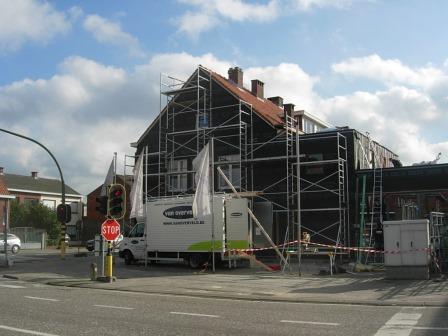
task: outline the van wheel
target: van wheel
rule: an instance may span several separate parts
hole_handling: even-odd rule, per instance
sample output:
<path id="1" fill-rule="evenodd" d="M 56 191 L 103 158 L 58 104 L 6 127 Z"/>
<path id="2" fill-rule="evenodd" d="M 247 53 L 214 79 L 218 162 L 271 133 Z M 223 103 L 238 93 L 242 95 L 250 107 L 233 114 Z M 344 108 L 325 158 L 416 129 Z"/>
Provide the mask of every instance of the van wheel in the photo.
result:
<path id="1" fill-rule="evenodd" d="M 198 253 L 194 253 L 196 254 L 190 254 L 189 259 L 188 258 L 190 268 L 196 269 L 200 267 L 205 263 L 206 259 L 204 256 Z"/>
<path id="2" fill-rule="evenodd" d="M 125 251 L 123 256 L 125 265 L 131 265 L 133 263 L 134 259 L 132 253 L 128 250 Z"/>

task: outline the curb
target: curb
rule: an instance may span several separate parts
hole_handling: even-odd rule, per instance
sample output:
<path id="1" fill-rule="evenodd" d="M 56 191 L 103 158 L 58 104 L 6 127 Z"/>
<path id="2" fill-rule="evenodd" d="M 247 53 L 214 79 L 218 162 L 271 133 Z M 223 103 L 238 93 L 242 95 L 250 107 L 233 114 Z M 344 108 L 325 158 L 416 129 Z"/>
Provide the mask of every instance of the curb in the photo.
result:
<path id="1" fill-rule="evenodd" d="M 418 307 L 427 307 L 444 308 L 448 307 L 448 301 L 442 304 L 429 301 L 415 303 L 396 301 L 387 301 L 387 302 L 376 300 L 353 301 L 347 300 L 327 300 L 307 298 L 301 299 L 295 299 L 284 297 L 269 297 L 258 295 L 249 294 L 246 296 L 239 296 L 228 294 L 225 296 L 216 294 L 212 292 L 208 293 L 172 291 L 168 290 L 141 290 L 121 288 L 112 288 L 104 286 L 99 287 L 91 286 L 91 280 L 85 279 L 61 279 L 60 281 L 52 280 L 43 281 L 23 280 L 21 281 L 32 282 L 39 282 L 53 286 L 75 288 L 88 288 L 97 290 L 116 291 L 147 294 L 154 295 L 167 295 L 188 297 L 203 298 L 226 300 L 252 301 L 258 301 L 278 303 L 295 303 L 326 304 L 364 306 L 391 307 L 401 306 Z M 19 277 L 11 275 L 3 275 L 3 277 L 20 281 Z"/>
<path id="2" fill-rule="evenodd" d="M 8 274 L 4 275 L 3 274 L 3 278 L 11 279 L 15 280 L 19 280 L 19 277 L 11 275 L 6 275 Z"/>

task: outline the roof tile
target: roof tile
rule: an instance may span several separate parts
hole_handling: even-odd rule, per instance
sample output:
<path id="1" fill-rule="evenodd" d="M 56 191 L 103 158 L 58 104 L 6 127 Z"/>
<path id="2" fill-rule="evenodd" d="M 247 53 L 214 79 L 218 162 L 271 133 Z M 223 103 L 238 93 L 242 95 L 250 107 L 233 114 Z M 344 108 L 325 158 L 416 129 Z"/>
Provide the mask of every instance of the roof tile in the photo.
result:
<path id="1" fill-rule="evenodd" d="M 244 88 L 240 88 L 235 85 L 222 76 L 210 70 L 209 70 L 215 80 L 229 91 L 234 95 L 240 99 L 252 105 L 252 107 L 263 119 L 269 123 L 274 126 L 284 126 L 284 120 L 279 116 L 283 116 L 284 110 L 269 100 L 256 97 L 248 90 Z"/>

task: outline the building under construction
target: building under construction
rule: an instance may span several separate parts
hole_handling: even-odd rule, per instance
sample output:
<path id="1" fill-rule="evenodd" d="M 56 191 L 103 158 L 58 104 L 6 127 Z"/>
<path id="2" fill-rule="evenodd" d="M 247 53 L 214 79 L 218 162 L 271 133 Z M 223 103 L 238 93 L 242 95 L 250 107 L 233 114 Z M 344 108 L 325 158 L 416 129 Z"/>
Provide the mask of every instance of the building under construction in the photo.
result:
<path id="1" fill-rule="evenodd" d="M 229 192 L 229 186 L 216 171 L 219 166 L 238 191 L 251 200 L 251 207 L 267 232 L 277 244 L 296 240 L 303 231 L 309 233 L 312 241 L 330 245 L 357 246 L 361 237 L 368 234 L 367 226 L 360 228 L 360 214 L 365 218 L 378 211 L 373 205 L 383 202 L 381 188 L 384 168 L 393 168 L 398 159 L 397 155 L 368 136 L 348 127 L 334 127 L 302 110 L 295 110 L 293 103 L 284 103 L 281 97 L 264 98 L 264 83 L 256 79 L 251 80 L 251 89 L 246 89 L 243 84 L 243 71 L 237 67 L 228 70 L 228 79 L 200 65 L 186 81 L 164 75 L 160 78 L 160 112 L 135 144 L 137 156 L 144 155 L 145 198 L 193 194 L 195 189 L 192 161 L 209 141 L 213 143 L 214 192 Z M 369 212 L 361 209 L 360 177 L 363 173 L 371 177 L 365 179 L 364 195 L 372 204 Z M 256 229 L 252 234 L 255 247 L 265 246 L 266 242 Z"/>

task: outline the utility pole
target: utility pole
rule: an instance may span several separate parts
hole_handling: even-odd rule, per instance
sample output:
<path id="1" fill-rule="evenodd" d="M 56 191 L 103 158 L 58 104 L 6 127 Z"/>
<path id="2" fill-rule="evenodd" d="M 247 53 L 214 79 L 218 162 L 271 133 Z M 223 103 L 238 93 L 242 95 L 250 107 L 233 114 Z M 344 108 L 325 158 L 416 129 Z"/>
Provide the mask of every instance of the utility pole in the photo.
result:
<path id="1" fill-rule="evenodd" d="M 0 128 L 0 131 L 18 137 L 28 140 L 40 146 L 41 147 L 48 153 L 55 163 L 59 172 L 61 181 L 61 198 L 62 198 L 61 202 L 65 207 L 65 184 L 61 168 L 60 167 L 58 162 L 54 156 L 48 149 L 48 148 L 36 140 L 31 138 L 11 131 L 4 129 Z M 66 223 L 61 223 L 61 226 L 62 230 L 61 235 L 62 239 L 64 242 L 61 246 L 61 258 L 64 259 L 65 257 L 65 241 Z"/>

